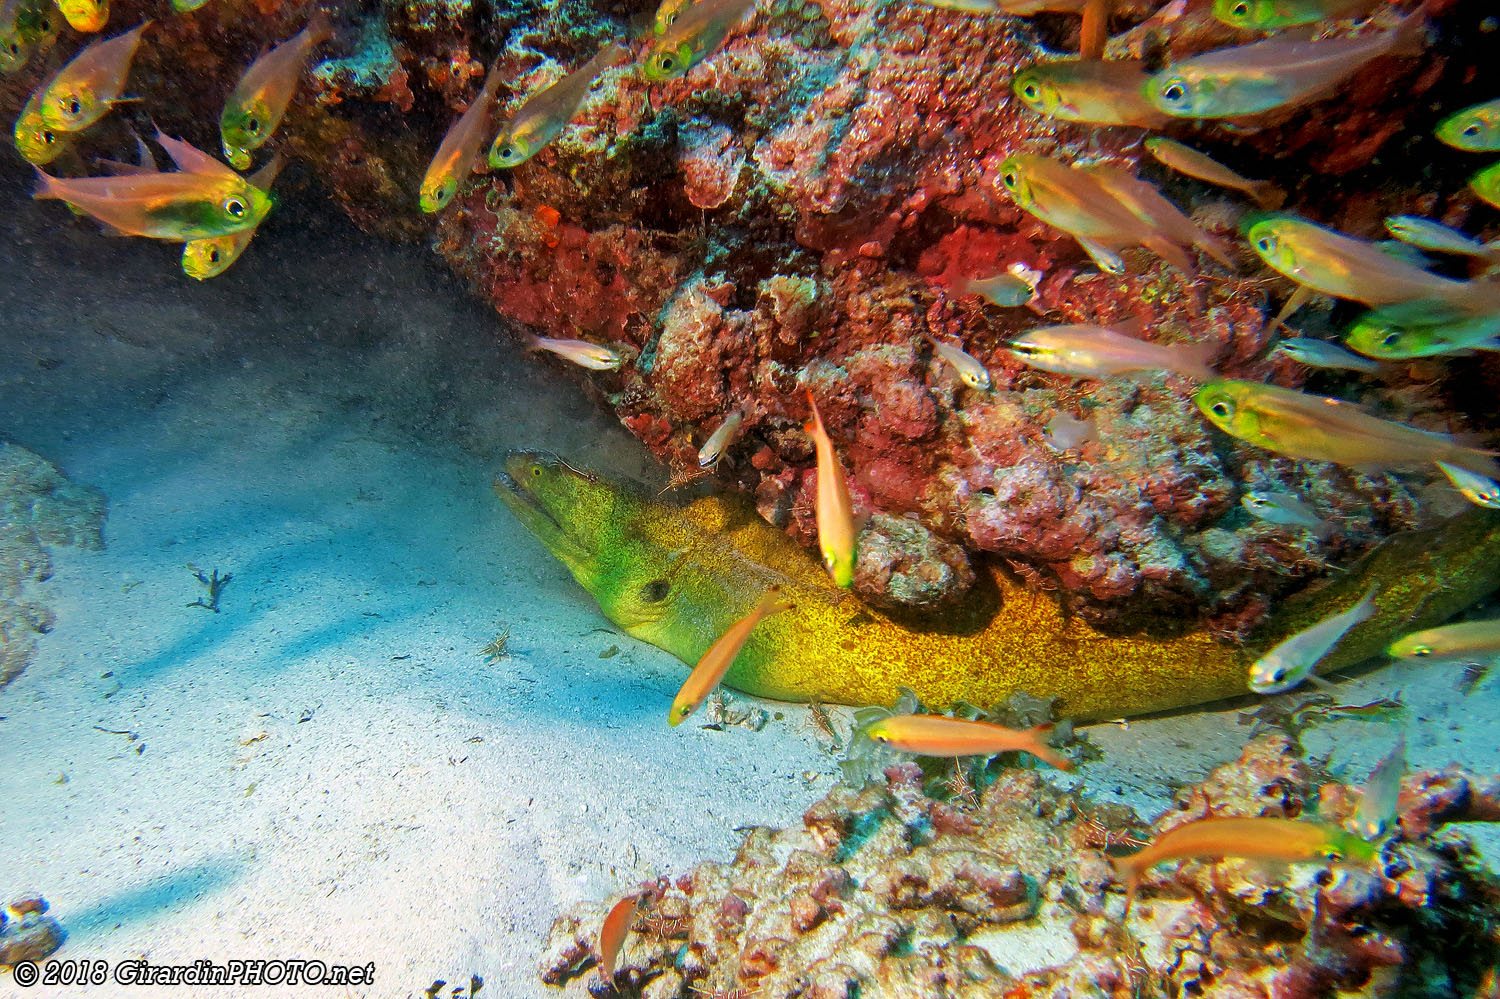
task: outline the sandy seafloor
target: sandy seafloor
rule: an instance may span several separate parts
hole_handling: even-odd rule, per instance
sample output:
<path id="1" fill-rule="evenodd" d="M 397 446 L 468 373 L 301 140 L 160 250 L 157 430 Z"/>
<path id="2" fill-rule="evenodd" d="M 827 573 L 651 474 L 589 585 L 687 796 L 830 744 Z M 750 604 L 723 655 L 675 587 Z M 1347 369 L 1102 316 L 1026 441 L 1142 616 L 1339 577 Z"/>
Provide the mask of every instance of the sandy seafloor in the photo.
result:
<path id="1" fill-rule="evenodd" d="M 549 447 L 576 464 L 659 483 L 663 475 L 626 432 L 552 365 L 524 355 L 425 249 L 396 249 L 363 237 L 335 216 L 274 212 L 245 258 L 225 276 L 199 285 L 180 275 L 176 246 L 102 237 L 57 205 L 35 206 L 15 179 L 0 186 L 7 219 L 0 237 L 0 438 L 32 449 L 109 497 L 105 552 L 53 551 L 55 575 L 41 587 L 59 616 L 31 668 L 0 694 L 0 897 L 43 893 L 70 936 L 57 957 L 189 963 L 196 959 L 309 958 L 377 966 L 370 988 L 70 988 L 64 994 L 114 996 L 420 996 L 436 980 L 465 985 L 478 974 L 488 997 L 583 995 L 582 980 L 561 991 L 541 985 L 535 971 L 552 918 L 571 904 L 732 853 L 743 825 L 795 823 L 838 772 L 794 706 L 761 731 L 666 727 L 665 712 L 687 668 L 666 654 L 613 631 L 590 599 L 494 499 L 489 484 L 507 447 Z M 1238 722 L 1238 706 L 1087 730 L 1106 757 L 1063 779 L 1153 814 L 1168 803 L 1173 781 L 1194 780 L 1239 751 L 1251 730 Z M 1500 769 L 1495 679 L 1462 696 L 1454 668 L 1393 667 L 1361 676 L 1340 694 L 1350 704 L 1400 692 L 1407 704 L 1412 766 Z M 1309 731 L 1304 744 L 1359 777 L 1390 747 L 1393 726 L 1347 720 Z M 1067 938 L 1022 932 L 1001 959 L 1014 970 L 1067 957 Z M 217 614 L 186 605 L 204 593 L 186 565 L 233 573 Z M 511 655 L 489 662 L 480 649 L 508 626 Z"/>

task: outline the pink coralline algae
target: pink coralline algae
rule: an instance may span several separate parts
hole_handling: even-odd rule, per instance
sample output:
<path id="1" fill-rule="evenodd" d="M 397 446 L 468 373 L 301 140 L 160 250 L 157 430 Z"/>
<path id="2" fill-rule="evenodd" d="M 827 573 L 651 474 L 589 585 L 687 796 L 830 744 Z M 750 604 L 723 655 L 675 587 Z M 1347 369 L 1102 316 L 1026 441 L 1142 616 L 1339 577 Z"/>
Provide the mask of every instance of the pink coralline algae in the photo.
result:
<path id="1" fill-rule="evenodd" d="M 798 829 L 751 828 L 730 862 L 706 862 L 671 883 L 666 877 L 636 887 L 640 915 L 622 950 L 613 987 L 623 996 L 754 995 L 768 999 L 837 999 L 939 995 L 960 999 L 1158 996 L 1310 998 L 1355 992 L 1371 996 L 1467 994 L 1500 955 L 1500 941 L 1491 929 L 1500 881 L 1482 866 L 1470 840 L 1443 823 L 1500 819 L 1500 779 L 1449 770 L 1406 777 L 1396 826 L 1371 866 L 1308 864 L 1271 870 L 1238 859 L 1173 861 L 1150 869 L 1128 917 L 1108 857 L 1130 852 L 1170 828 L 1205 817 L 1317 817 L 1335 824 L 1350 817 L 1360 792 L 1340 783 L 1316 784 L 1316 770 L 1282 735 L 1252 741 L 1240 758 L 1177 794 L 1178 805 L 1148 827 L 1122 806 L 1089 802 L 1049 785 L 1035 770 L 1004 770 L 977 794 L 954 779 L 930 782 L 912 763 L 887 768 L 885 781 L 856 790 L 843 785 L 808 808 Z M 557 919 L 539 972 L 552 985 L 589 973 L 600 921 L 612 900 L 586 903 Z"/>

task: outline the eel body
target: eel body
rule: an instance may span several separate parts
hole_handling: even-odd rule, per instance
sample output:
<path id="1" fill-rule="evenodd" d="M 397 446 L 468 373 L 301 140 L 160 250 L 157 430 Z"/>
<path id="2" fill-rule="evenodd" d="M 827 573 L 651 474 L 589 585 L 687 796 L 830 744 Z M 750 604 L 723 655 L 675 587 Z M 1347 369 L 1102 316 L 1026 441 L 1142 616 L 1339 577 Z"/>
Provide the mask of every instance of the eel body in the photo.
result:
<path id="1" fill-rule="evenodd" d="M 1380 654 L 1391 639 L 1442 622 L 1500 586 L 1500 514 L 1476 508 L 1435 529 L 1392 537 L 1351 570 L 1286 602 L 1248 645 L 1238 647 L 1170 621 L 1131 634 L 1107 634 L 1064 612 L 1057 600 L 997 571 L 962 608 L 939 621 L 897 620 L 833 586 L 808 554 L 737 498 L 713 495 L 683 509 L 647 499 L 632 488 L 603 481 L 543 452 L 514 451 L 494 484 L 498 496 L 624 631 L 691 664 L 775 584 L 796 607 L 759 624 L 723 682 L 740 691 L 782 700 L 889 706 L 907 686 L 930 708 L 961 700 L 989 708 L 1017 692 L 1056 699 L 1059 715 L 1083 721 L 1127 717 L 1188 706 L 1246 693 L 1249 664 L 1264 650 L 1296 631 L 1357 602 L 1370 582 L 1380 581 L 1376 613 L 1349 633 L 1320 666 L 1320 673 L 1341 669 Z"/>

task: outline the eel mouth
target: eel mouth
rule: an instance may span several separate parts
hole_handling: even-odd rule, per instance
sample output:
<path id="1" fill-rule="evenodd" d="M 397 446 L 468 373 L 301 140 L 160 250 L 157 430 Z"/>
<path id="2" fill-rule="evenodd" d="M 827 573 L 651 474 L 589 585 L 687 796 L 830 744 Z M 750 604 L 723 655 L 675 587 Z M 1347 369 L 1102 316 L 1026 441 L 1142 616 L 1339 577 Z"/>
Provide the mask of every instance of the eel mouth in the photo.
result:
<path id="1" fill-rule="evenodd" d="M 566 464 L 550 453 L 533 450 L 513 450 L 506 455 L 502 469 L 496 474 L 492 487 L 497 496 L 528 531 L 536 537 L 550 553 L 573 569 L 580 570 L 590 559 L 588 547 L 569 523 L 559 519 L 533 491 L 527 477 L 511 473 L 523 462 L 533 462 L 550 469 Z"/>

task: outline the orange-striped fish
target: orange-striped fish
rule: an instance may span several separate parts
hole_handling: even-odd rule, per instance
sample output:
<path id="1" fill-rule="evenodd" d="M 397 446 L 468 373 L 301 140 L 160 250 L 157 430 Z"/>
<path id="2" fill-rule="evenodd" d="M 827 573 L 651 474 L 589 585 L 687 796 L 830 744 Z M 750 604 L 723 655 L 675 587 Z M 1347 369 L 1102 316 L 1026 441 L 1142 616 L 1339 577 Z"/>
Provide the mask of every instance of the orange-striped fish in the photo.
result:
<path id="1" fill-rule="evenodd" d="M 779 599 L 780 587 L 772 586 L 749 613 L 732 624 L 703 655 L 677 694 L 669 713 L 669 725 L 675 727 L 693 713 L 719 684 L 740 652 L 756 625 L 765 617 L 791 609 L 793 605 Z"/>
<path id="2" fill-rule="evenodd" d="M 488 75 L 479 93 L 464 113 L 448 130 L 427 170 L 420 187 L 419 204 L 424 213 L 438 212 L 453 198 L 460 184 L 470 171 L 483 140 L 490 110 L 502 79 L 498 62 Z"/>
<path id="3" fill-rule="evenodd" d="M 45 123 L 53 129 L 70 132 L 81 131 L 105 115 L 114 104 L 123 102 L 121 94 L 143 32 L 152 22 L 147 21 L 121 35 L 92 43 L 75 56 L 48 84 L 40 108 Z"/>
<path id="4" fill-rule="evenodd" d="M 225 104 L 220 120 L 221 138 L 225 157 L 239 170 L 247 169 L 251 162 L 250 152 L 264 144 L 276 130 L 294 93 L 304 65 L 314 48 L 332 36 L 332 28 L 325 14 L 319 11 L 302 31 L 258 58 L 245 72 Z"/>
<path id="5" fill-rule="evenodd" d="M 820 548 L 827 569 L 836 585 L 846 587 L 852 586 L 857 536 L 851 498 L 842 468 L 823 423 L 812 393 L 808 390 L 807 395 L 813 418 L 803 428 L 813 438 L 817 456 L 817 486 L 815 512 Z"/>
<path id="6" fill-rule="evenodd" d="M 609 347 L 578 339 L 560 339 L 533 335 L 527 346 L 527 350 L 546 350 L 572 363 L 591 370 L 616 370 L 624 364 L 624 357 L 617 351 Z"/>
<path id="7" fill-rule="evenodd" d="M 598 970 L 600 982 L 612 988 L 617 957 L 632 924 L 638 907 L 639 895 L 628 895 L 615 904 L 606 916 L 601 926 L 598 944 Z"/>
<path id="8" fill-rule="evenodd" d="M 1053 728 L 1049 723 L 1024 730 L 1012 729 L 996 724 L 937 715 L 892 715 L 865 728 L 865 734 L 875 741 L 902 751 L 920 755 L 950 757 L 977 755 L 987 756 L 1005 752 L 1020 751 L 1028 753 L 1059 769 L 1072 770 L 1073 762 L 1049 746 L 1046 740 Z"/>
<path id="9" fill-rule="evenodd" d="M 1183 824 L 1164 833 L 1142 850 L 1129 856 L 1109 858 L 1127 890 L 1126 913 L 1133 903 L 1141 876 L 1158 863 L 1194 858 L 1214 859 L 1239 858 L 1286 862 L 1350 862 L 1369 863 L 1377 856 L 1374 845 L 1336 826 L 1314 821 L 1267 817 L 1252 818 L 1207 818 Z"/>

